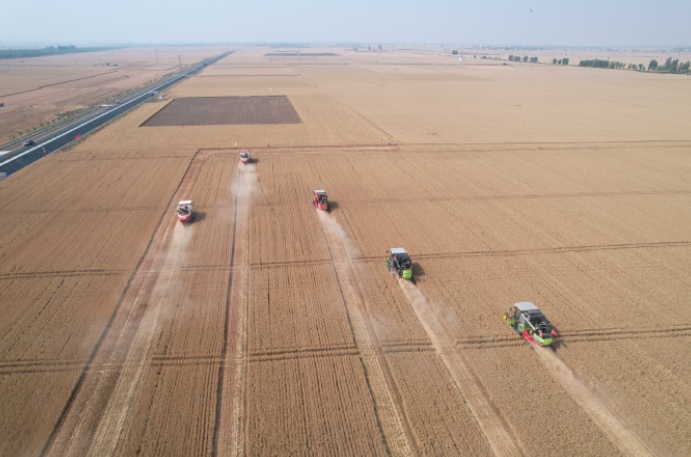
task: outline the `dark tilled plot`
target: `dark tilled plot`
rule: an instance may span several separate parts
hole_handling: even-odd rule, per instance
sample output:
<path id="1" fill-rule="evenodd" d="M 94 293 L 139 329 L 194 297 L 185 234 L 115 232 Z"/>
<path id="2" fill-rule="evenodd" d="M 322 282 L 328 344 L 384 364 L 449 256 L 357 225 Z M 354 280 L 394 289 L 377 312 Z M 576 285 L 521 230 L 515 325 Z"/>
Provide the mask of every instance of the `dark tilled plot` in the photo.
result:
<path id="1" fill-rule="evenodd" d="M 219 97 L 185 98 L 175 99 L 141 125 L 142 127 L 159 126 L 187 126 L 220 125 L 275 124 L 295 124 L 303 122 L 286 96 L 252 96 L 250 97 Z"/>

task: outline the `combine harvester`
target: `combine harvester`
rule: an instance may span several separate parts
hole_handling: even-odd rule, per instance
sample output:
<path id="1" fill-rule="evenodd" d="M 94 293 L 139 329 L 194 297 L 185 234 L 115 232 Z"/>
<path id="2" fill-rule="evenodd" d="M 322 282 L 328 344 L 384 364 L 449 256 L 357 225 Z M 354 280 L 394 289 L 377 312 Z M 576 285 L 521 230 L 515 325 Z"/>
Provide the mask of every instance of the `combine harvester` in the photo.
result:
<path id="1" fill-rule="evenodd" d="M 399 279 L 413 280 L 412 269 L 412 264 L 409 254 L 402 248 L 390 248 L 389 255 L 386 260 L 386 264 L 389 271 Z"/>
<path id="2" fill-rule="evenodd" d="M 246 164 L 251 162 L 250 151 L 251 150 L 240 150 L 239 155 L 241 163 Z"/>
<path id="3" fill-rule="evenodd" d="M 317 210 L 328 211 L 328 198 L 325 190 L 315 190 L 313 194 L 313 204 Z"/>
<path id="4" fill-rule="evenodd" d="M 554 337 L 558 336 L 557 332 L 552 328 L 550 323 L 542 312 L 531 302 L 519 302 L 514 304 L 514 307 L 510 309 L 508 314 L 504 314 L 504 318 L 509 325 L 518 333 L 524 337 L 531 345 L 548 346 L 552 343 Z"/>
<path id="5" fill-rule="evenodd" d="M 184 201 L 180 201 L 178 205 L 177 210 L 178 220 L 181 222 L 187 222 L 191 221 L 193 214 L 193 202 L 190 200 L 186 200 Z"/>

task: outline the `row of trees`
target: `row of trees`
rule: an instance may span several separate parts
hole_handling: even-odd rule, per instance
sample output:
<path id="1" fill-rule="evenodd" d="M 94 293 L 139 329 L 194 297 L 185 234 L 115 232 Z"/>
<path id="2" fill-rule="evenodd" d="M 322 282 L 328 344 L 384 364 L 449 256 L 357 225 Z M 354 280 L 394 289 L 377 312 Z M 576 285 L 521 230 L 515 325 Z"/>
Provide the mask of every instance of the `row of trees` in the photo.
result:
<path id="1" fill-rule="evenodd" d="M 580 60 L 579 66 L 583 67 L 606 68 L 618 68 L 619 62 L 599 59 L 593 59 L 589 60 Z"/>
<path id="2" fill-rule="evenodd" d="M 538 57 L 531 57 L 525 56 L 522 58 L 519 56 L 509 55 L 509 60 L 512 61 L 519 62 L 521 61 L 526 62 L 537 63 L 538 61 Z"/>
<path id="3" fill-rule="evenodd" d="M 611 61 L 599 59 L 593 59 L 591 60 L 581 60 L 578 66 L 585 67 L 605 68 L 614 69 L 621 69 L 626 68 L 630 70 L 643 71 L 645 70 L 645 64 L 627 64 L 617 61 Z M 686 63 L 680 63 L 678 59 L 673 60 L 670 56 L 661 67 L 655 59 L 651 60 L 648 66 L 648 71 L 657 71 L 675 73 L 688 73 L 691 67 L 691 61 L 687 61 Z"/>
<path id="4" fill-rule="evenodd" d="M 578 66 L 585 67 L 617 69 L 621 69 L 626 68 L 630 70 L 641 71 L 645 70 L 645 64 L 635 64 L 629 63 L 628 65 L 622 62 L 597 59 L 581 60 Z M 651 60 L 648 66 L 648 71 L 655 71 L 675 73 L 688 73 L 691 69 L 691 60 L 681 64 L 678 58 L 673 60 L 670 56 L 666 61 L 664 65 L 659 65 L 655 59 Z M 538 63 L 538 57 L 519 56 L 515 55 L 509 55 L 508 60 L 518 62 L 525 62 Z M 565 58 L 561 59 L 553 58 L 552 63 L 558 65 L 569 65 L 569 58 Z M 451 54 L 456 55 L 460 53 L 456 50 L 453 50 Z M 488 56 L 482 56 L 484 60 Z M 478 56 L 474 55 L 475 59 Z"/>
<path id="5" fill-rule="evenodd" d="M 674 61 L 671 57 L 666 60 L 665 65 L 659 66 L 657 61 L 654 58 L 649 64 L 648 68 L 651 72 L 655 70 L 673 73 L 685 73 L 690 71 L 691 65 L 691 60 L 680 64 L 679 59 L 674 59 Z"/>

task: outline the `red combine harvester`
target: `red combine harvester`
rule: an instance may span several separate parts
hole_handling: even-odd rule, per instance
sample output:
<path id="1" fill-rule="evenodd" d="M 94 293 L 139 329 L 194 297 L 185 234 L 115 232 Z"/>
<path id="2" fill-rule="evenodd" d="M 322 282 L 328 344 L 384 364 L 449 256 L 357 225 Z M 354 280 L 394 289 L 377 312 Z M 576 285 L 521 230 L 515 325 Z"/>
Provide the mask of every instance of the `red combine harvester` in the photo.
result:
<path id="1" fill-rule="evenodd" d="M 240 150 L 239 155 L 241 163 L 250 163 L 251 160 L 250 155 L 250 150 Z"/>
<path id="2" fill-rule="evenodd" d="M 326 192 L 323 190 L 315 190 L 313 194 L 313 203 L 316 209 L 326 211 L 328 211 L 328 198 Z"/>
<path id="3" fill-rule="evenodd" d="M 191 221 L 193 214 L 193 208 L 192 210 L 193 203 L 190 199 L 186 201 L 180 201 L 177 210 L 178 220 L 181 222 L 187 222 Z"/>

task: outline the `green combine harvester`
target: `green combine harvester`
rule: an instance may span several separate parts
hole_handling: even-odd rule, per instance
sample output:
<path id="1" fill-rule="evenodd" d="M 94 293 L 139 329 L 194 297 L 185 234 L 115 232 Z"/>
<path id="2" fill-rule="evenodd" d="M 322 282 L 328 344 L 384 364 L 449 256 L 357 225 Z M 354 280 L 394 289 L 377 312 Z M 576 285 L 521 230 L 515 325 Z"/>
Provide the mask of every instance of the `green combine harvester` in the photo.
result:
<path id="1" fill-rule="evenodd" d="M 412 264 L 409 254 L 402 248 L 393 248 L 389 250 L 389 255 L 386 260 L 387 269 L 399 279 L 412 280 L 413 276 L 412 271 Z"/>
<path id="2" fill-rule="evenodd" d="M 520 335 L 533 345 L 548 346 L 552 344 L 553 338 L 558 336 L 556 330 L 554 330 L 542 311 L 539 310 L 533 303 L 527 302 L 518 302 L 504 316 L 504 320 Z"/>

